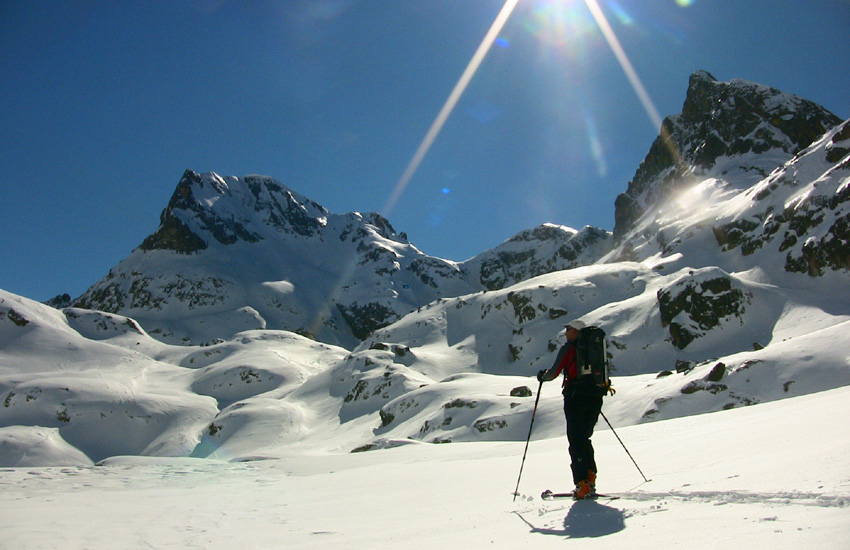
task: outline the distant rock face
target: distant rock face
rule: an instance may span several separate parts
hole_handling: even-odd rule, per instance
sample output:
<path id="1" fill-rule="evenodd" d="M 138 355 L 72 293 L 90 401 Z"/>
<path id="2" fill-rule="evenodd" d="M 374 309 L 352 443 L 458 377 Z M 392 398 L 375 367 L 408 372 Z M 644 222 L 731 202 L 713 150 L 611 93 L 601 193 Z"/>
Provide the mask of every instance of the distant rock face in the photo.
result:
<path id="1" fill-rule="evenodd" d="M 431 258 L 429 268 L 421 268 L 424 255 L 394 230 L 387 220 L 376 214 L 333 215 L 321 206 L 265 176 L 225 177 L 188 171 L 183 176 L 162 216 L 160 227 L 107 276 L 75 301 L 75 306 L 133 315 L 155 336 L 170 343 L 209 342 L 246 329 L 280 328 L 338 343 L 352 344 L 379 326 L 383 326 L 455 284 L 454 291 L 469 291 L 455 264 Z"/>
<path id="2" fill-rule="evenodd" d="M 737 177 L 740 184 L 754 183 L 767 176 L 774 167 L 791 158 L 841 121 L 838 117 L 814 103 L 769 87 L 741 80 L 719 82 L 707 72 L 701 71 L 692 75 L 682 113 L 664 120 L 661 132 L 625 192 L 616 198 L 614 238 L 620 241 L 639 218 L 667 199 L 677 190 L 687 186 L 696 178 L 718 170 L 722 173 L 740 172 L 751 175 L 749 182 Z M 759 157 L 770 152 L 776 153 L 766 163 L 760 162 Z"/>
<path id="3" fill-rule="evenodd" d="M 606 253 L 611 247 L 611 232 L 589 226 L 577 231 L 567 227 L 550 224 L 544 224 L 535 228 L 521 232 L 497 247 L 461 264 L 462 268 L 473 277 L 477 276 L 477 281 L 485 290 L 497 290 L 542 274 L 591 264 Z"/>
<path id="4" fill-rule="evenodd" d="M 70 306 L 72 302 L 72 298 L 69 294 L 65 293 L 64 294 L 58 295 L 45 302 L 47 306 L 48 305 L 57 309 L 61 309 Z"/>
<path id="5" fill-rule="evenodd" d="M 241 179 L 242 187 L 232 189 L 224 179 L 214 174 L 202 175 L 192 171 L 186 171 L 177 186 L 168 206 L 162 213 L 160 227 L 139 246 L 142 251 L 169 250 L 184 254 L 190 254 L 208 248 L 208 243 L 202 235 L 211 237 L 220 244 L 230 245 L 240 241 L 254 243 L 263 239 L 255 225 L 258 217 L 264 226 L 307 237 L 316 235 L 323 226 L 322 220 L 328 215 L 327 211 L 317 203 L 302 198 L 298 199 L 287 189 L 271 178 L 260 176 L 247 176 Z M 222 197 L 237 199 L 241 208 L 231 209 L 216 209 L 215 204 Z"/>
<path id="6" fill-rule="evenodd" d="M 550 224 L 519 234 L 494 250 L 460 264 L 424 254 L 394 230 L 389 221 L 375 213 L 338 215 L 265 176 L 223 177 L 213 173 L 185 172 L 161 216 L 160 226 L 128 257 L 72 304 L 76 306 L 136 317 L 151 335 L 170 343 L 209 343 L 248 329 L 284 329 L 334 344 L 353 346 L 377 329 L 438 298 L 503 287 L 545 272 L 593 263 L 607 250 L 610 233 L 590 227 L 578 231 Z"/>

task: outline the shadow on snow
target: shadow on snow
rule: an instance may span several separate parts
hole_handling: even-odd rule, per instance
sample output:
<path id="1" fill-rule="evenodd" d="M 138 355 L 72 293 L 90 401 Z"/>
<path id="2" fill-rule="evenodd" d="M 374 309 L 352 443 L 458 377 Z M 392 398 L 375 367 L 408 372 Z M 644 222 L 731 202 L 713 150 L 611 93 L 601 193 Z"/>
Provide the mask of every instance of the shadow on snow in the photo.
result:
<path id="1" fill-rule="evenodd" d="M 520 513 L 516 513 L 531 529 L 531 533 L 559 536 L 569 538 L 592 538 L 610 535 L 625 529 L 625 518 L 622 510 L 603 505 L 596 501 L 588 500 L 574 502 L 564 520 L 562 529 L 550 528 L 539 528 L 527 521 Z"/>

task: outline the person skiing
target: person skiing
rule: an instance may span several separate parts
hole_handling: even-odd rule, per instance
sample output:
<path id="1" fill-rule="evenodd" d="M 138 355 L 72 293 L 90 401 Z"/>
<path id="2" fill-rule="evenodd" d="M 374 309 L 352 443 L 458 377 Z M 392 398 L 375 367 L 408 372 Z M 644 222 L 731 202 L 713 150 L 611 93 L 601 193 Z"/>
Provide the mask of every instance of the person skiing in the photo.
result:
<path id="1" fill-rule="evenodd" d="M 563 390 L 566 427 L 573 480 L 576 486 L 572 494 L 574 499 L 584 499 L 594 494 L 597 471 L 591 437 L 601 411 L 604 392 L 600 392 L 594 381 L 587 376 L 579 376 L 577 360 L 577 343 L 580 331 L 586 327 L 585 323 L 579 320 L 573 320 L 566 325 L 566 344 L 562 346 L 552 366 L 538 372 L 537 379 L 541 382 L 553 380 L 564 372 Z"/>

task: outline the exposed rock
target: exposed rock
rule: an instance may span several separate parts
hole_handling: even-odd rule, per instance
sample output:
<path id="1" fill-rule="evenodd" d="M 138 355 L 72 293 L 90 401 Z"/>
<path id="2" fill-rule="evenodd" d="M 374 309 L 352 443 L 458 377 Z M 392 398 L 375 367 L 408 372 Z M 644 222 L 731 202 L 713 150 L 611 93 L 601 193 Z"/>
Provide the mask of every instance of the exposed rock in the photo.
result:
<path id="1" fill-rule="evenodd" d="M 730 82 L 720 82 L 707 72 L 699 71 L 691 76 L 682 114 L 664 119 L 661 131 L 625 192 L 616 198 L 614 239 L 620 241 L 638 219 L 694 180 L 695 174 L 707 174 L 720 158 L 741 158 L 744 163 L 736 168 L 750 172 L 757 178 L 766 177 L 765 168 L 749 161 L 750 154 L 757 156 L 771 150 L 780 150 L 791 158 L 841 121 L 838 117 L 814 103 L 769 87 L 737 79 Z"/>
<path id="2" fill-rule="evenodd" d="M 683 277 L 674 283 L 659 290 L 657 294 L 662 326 L 668 327 L 672 344 L 679 349 L 684 349 L 693 341 L 719 325 L 725 319 L 732 317 L 741 319 L 748 305 L 752 302 L 752 294 L 734 286 L 731 278 L 716 269 L 709 268 Z"/>
<path id="3" fill-rule="evenodd" d="M 555 271 L 592 264 L 611 249 L 611 233 L 589 226 L 577 231 L 567 227 L 550 224 L 544 224 L 535 228 L 521 232 L 495 248 L 460 264 L 462 269 L 472 278 L 476 278 L 484 289 L 497 290 L 536 276 Z"/>
<path id="4" fill-rule="evenodd" d="M 69 294 L 65 293 L 64 294 L 58 295 L 44 302 L 47 305 L 57 309 L 62 309 L 70 306 L 73 300 Z"/>

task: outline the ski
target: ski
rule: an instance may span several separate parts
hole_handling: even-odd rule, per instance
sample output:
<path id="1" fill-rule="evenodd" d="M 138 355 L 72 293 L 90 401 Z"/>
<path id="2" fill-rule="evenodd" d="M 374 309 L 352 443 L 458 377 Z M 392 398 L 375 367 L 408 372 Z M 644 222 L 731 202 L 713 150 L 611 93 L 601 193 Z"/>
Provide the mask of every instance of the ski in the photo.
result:
<path id="1" fill-rule="evenodd" d="M 558 500 L 562 499 L 585 500 L 591 500 L 604 499 L 615 500 L 621 497 L 618 496 L 599 493 L 593 493 L 587 496 L 583 499 L 573 499 L 573 492 L 561 493 L 555 493 L 550 490 L 546 490 L 541 495 L 542 500 Z"/>

